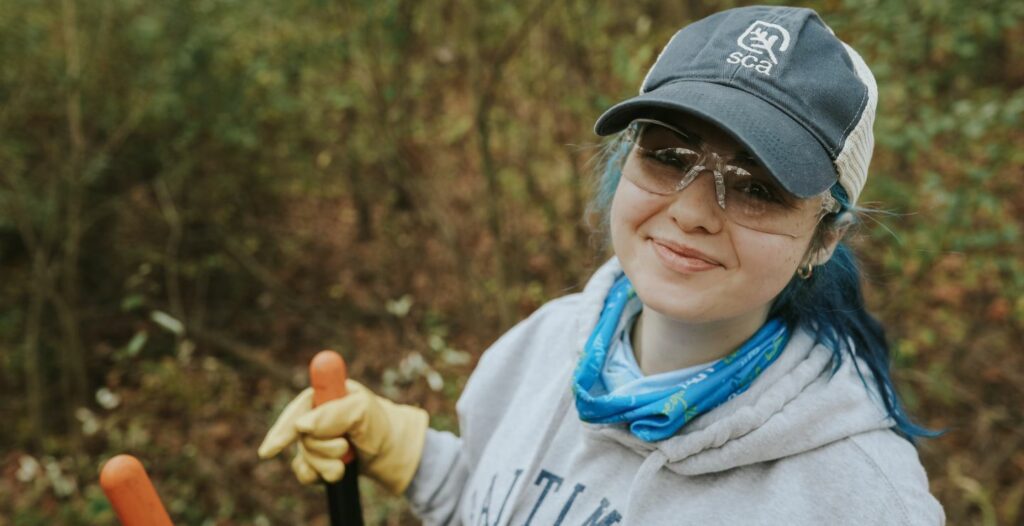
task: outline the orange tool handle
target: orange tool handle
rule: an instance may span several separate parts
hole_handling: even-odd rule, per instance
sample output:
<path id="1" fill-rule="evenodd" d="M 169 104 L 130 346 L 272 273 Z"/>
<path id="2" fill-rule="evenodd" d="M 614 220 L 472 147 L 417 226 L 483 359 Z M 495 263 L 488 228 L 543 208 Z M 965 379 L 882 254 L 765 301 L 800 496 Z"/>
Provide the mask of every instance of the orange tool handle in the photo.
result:
<path id="1" fill-rule="evenodd" d="M 335 399 L 341 398 L 347 395 L 346 381 L 347 377 L 347 368 L 343 359 L 337 352 L 330 350 L 323 350 L 314 356 L 310 363 L 309 371 L 311 384 L 314 390 L 313 401 L 314 407 Z M 350 448 L 342 458 L 343 462 L 350 464 L 354 458 L 354 448 Z"/>
<path id="2" fill-rule="evenodd" d="M 355 456 L 353 447 L 351 447 L 341 459 L 346 465 L 344 474 L 341 480 L 326 484 L 329 517 L 331 526 L 364 526 L 358 481 L 358 460 Z M 326 349 L 315 355 L 310 364 L 310 378 L 314 391 L 313 402 L 314 406 L 346 396 L 347 392 L 345 383 L 347 378 L 347 369 L 344 361 L 338 353 Z"/>
<path id="3" fill-rule="evenodd" d="M 164 507 L 141 462 L 131 455 L 121 454 L 112 458 L 105 463 L 100 474 L 100 485 L 111 503 L 119 520 L 123 526 L 174 526 Z"/>

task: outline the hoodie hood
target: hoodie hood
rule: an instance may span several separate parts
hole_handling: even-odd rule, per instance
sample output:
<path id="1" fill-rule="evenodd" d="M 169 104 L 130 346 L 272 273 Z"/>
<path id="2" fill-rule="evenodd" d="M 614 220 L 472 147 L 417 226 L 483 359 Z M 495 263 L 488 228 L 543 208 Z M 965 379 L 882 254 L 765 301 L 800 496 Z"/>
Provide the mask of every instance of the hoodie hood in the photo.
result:
<path id="1" fill-rule="evenodd" d="M 614 441 L 647 458 L 637 478 L 664 468 L 681 475 L 703 475 L 800 454 L 857 434 L 892 427 L 893 423 L 886 413 L 877 394 L 857 372 L 868 370 L 852 356 L 844 356 L 835 371 L 832 351 L 823 345 L 814 343 L 813 335 L 803 328 L 798 328 L 777 360 L 755 380 L 748 390 L 687 424 L 673 437 L 659 442 L 647 443 L 633 436 L 624 425 L 584 424 L 588 432 L 600 439 Z M 585 309 L 581 311 L 576 328 L 580 351 L 597 322 L 604 298 L 622 269 L 617 258 L 612 258 L 595 273 L 583 291 Z"/>

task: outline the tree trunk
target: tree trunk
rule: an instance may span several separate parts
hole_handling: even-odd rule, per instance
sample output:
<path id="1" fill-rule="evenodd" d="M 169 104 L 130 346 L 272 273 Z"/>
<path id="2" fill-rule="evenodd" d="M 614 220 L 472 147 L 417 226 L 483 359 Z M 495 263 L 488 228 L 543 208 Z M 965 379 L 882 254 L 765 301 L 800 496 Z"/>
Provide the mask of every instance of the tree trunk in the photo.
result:
<path id="1" fill-rule="evenodd" d="M 71 85 L 66 102 L 71 149 L 69 162 L 65 172 L 66 184 L 65 234 L 61 270 L 62 300 L 56 303 L 63 331 L 62 361 L 64 366 L 64 380 L 67 408 L 87 398 L 88 382 L 78 320 L 79 293 L 79 260 L 82 235 L 82 204 L 85 194 L 82 176 L 86 146 L 81 113 L 81 71 L 77 24 L 77 7 L 74 0 L 63 0 L 62 5 L 64 40 L 66 55 L 66 73 Z"/>
<path id="2" fill-rule="evenodd" d="M 32 252 L 31 285 L 28 291 L 30 295 L 25 324 L 24 351 L 26 383 L 27 414 L 31 436 L 35 446 L 40 448 L 45 429 L 45 407 L 44 384 L 41 366 L 40 334 L 43 308 L 46 295 L 46 261 L 43 252 L 36 247 Z"/>
<path id="3" fill-rule="evenodd" d="M 509 327 L 512 320 L 511 306 L 506 297 L 508 285 L 508 261 L 504 250 L 505 245 L 502 230 L 500 207 L 503 192 L 497 175 L 490 143 L 490 130 L 489 115 L 492 102 L 492 93 L 488 89 L 481 96 L 478 104 L 476 118 L 478 144 L 481 160 L 481 168 L 487 184 L 487 215 L 489 229 L 493 237 L 494 257 L 498 296 L 495 302 L 497 306 L 499 323 L 501 328 Z"/>
<path id="4" fill-rule="evenodd" d="M 180 248 L 183 235 L 182 222 L 165 176 L 154 180 L 154 190 L 160 209 L 168 228 L 168 233 L 164 246 L 164 274 L 167 297 L 171 315 L 187 325 L 180 276 Z"/>

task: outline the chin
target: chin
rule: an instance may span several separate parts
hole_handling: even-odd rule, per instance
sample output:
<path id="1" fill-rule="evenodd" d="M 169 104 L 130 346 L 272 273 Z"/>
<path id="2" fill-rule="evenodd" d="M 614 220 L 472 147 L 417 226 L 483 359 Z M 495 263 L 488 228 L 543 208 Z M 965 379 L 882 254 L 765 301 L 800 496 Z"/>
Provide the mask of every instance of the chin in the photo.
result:
<path id="1" fill-rule="evenodd" d="M 715 311 L 716 296 L 705 291 L 696 290 L 684 283 L 673 283 L 667 284 L 661 279 L 648 275 L 635 279 L 631 279 L 641 300 L 646 308 L 652 309 L 660 314 L 682 322 L 697 323 L 712 321 L 726 317 Z"/>

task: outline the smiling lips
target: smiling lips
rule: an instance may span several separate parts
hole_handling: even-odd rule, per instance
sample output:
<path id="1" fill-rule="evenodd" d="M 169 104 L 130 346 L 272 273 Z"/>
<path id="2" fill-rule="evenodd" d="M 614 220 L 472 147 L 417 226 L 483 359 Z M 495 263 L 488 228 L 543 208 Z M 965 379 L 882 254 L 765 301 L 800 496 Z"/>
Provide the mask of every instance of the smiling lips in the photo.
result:
<path id="1" fill-rule="evenodd" d="M 670 270 L 681 273 L 695 273 L 723 267 L 722 265 L 704 254 L 694 249 L 662 240 L 650 239 L 652 246 L 655 253 L 664 265 Z"/>

